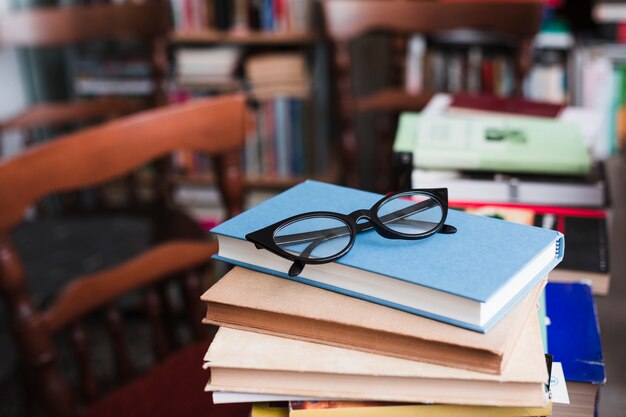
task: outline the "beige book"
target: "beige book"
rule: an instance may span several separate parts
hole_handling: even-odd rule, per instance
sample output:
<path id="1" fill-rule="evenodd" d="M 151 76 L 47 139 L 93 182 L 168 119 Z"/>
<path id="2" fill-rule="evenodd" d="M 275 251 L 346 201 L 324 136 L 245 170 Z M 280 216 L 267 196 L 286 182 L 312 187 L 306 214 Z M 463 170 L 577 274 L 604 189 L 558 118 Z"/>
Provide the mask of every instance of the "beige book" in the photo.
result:
<path id="1" fill-rule="evenodd" d="M 278 85 L 286 83 L 293 84 L 299 84 L 307 87 L 310 83 L 310 77 L 306 62 L 303 56 L 299 54 L 273 54 L 253 57 L 246 61 L 245 66 L 245 70 L 246 76 L 252 86 L 256 88 L 278 84 Z"/>
<path id="2" fill-rule="evenodd" d="M 548 378 L 537 316 L 533 315 L 525 325 L 519 340 L 512 353 L 511 360 L 501 375 L 494 375 L 368 353 L 353 350 L 227 328 L 220 328 L 204 358 L 211 370 L 211 379 L 206 387 L 206 391 L 226 391 L 319 397 L 342 399 L 471 405 L 527 407 L 544 407 L 547 403 L 545 384 Z"/>
<path id="3" fill-rule="evenodd" d="M 306 98 L 309 96 L 310 90 L 307 85 L 293 84 L 292 85 L 286 84 L 275 84 L 277 85 L 261 86 L 254 86 L 251 90 L 251 96 L 259 100 L 271 99 L 277 97 Z"/>
<path id="4" fill-rule="evenodd" d="M 286 337 L 396 357 L 495 374 L 501 373 L 528 317 L 536 311 L 536 300 L 546 281 L 541 281 L 534 290 L 485 335 L 476 332 L 366 301 L 239 267 L 235 267 L 201 297 L 208 305 L 204 323 Z"/>

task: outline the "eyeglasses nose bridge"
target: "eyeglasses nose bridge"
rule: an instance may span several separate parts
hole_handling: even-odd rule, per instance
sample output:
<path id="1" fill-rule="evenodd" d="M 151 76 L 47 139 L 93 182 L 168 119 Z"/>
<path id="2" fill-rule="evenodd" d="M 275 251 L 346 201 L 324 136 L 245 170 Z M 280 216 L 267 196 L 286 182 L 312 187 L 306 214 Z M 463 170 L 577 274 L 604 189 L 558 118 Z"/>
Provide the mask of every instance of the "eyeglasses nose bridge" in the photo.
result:
<path id="1" fill-rule="evenodd" d="M 372 220 L 371 219 L 371 214 L 370 210 L 362 209 L 361 210 L 357 210 L 351 213 L 350 216 L 355 222 L 356 223 L 362 219 Z"/>

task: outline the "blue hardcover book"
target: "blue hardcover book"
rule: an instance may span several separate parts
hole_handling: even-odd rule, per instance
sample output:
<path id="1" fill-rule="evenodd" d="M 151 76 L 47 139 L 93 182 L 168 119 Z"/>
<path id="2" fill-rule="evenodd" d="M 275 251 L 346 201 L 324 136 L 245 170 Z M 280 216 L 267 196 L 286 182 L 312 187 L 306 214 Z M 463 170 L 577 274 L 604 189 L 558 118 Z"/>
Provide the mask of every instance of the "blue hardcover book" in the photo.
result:
<path id="1" fill-rule="evenodd" d="M 307 265 L 298 277 L 289 277 L 288 272 L 292 262 L 264 250 L 245 240 L 245 235 L 293 215 L 313 211 L 331 211 L 347 214 L 359 209 L 369 209 L 383 196 L 372 193 L 314 181 L 306 181 L 223 223 L 212 230 L 219 238 L 219 252 L 216 258 L 227 262 L 373 302 L 481 332 L 487 331 L 562 259 L 564 248 L 563 235 L 555 231 L 449 210 L 446 223 L 455 226 L 458 231 L 454 234 L 437 234 L 422 240 L 407 240 L 385 239 L 372 230 L 359 233 L 351 250 L 335 262 L 318 265 Z"/>
<path id="2" fill-rule="evenodd" d="M 274 10 L 274 0 L 263 0 L 262 9 L 262 29 L 265 31 L 274 31 L 275 27 Z"/>
<path id="3" fill-rule="evenodd" d="M 562 362 L 565 379 L 569 381 L 601 384 L 605 383 L 605 370 L 597 314 L 590 285 L 582 283 L 548 283 L 545 290 L 546 296 L 547 334 L 547 352 L 553 355 L 554 362 Z"/>

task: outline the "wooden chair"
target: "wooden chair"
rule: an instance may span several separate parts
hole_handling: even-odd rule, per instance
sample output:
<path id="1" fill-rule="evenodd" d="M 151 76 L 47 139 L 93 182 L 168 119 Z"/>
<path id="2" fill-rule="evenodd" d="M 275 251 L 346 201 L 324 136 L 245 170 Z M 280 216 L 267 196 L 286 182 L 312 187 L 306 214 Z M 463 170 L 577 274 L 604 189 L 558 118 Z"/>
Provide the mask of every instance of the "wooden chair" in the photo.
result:
<path id="1" fill-rule="evenodd" d="M 119 40 L 128 39 L 145 41 L 150 47 L 153 78 L 156 87 L 153 95 L 145 102 L 124 98 L 104 97 L 90 100 L 84 99 L 63 103 L 38 103 L 20 113 L 0 122 L 0 140 L 3 131 L 14 130 L 28 131 L 35 128 L 60 126 L 76 123 L 104 120 L 152 106 L 165 103 L 165 95 L 161 87 L 166 67 L 166 38 L 169 28 L 169 9 L 165 1 L 152 1 L 141 4 L 128 4 L 120 5 L 104 4 L 88 6 L 45 7 L 4 13 L 0 13 L 0 48 L 22 48 L 68 46 L 96 40 Z"/>
<path id="2" fill-rule="evenodd" d="M 395 125 L 387 126 L 374 155 L 365 155 L 354 134 L 354 118 L 360 112 L 396 114 L 402 111 L 419 111 L 430 99 L 431 94 L 410 95 L 401 87 L 391 87 L 363 96 L 355 96 L 351 77 L 351 67 L 350 44 L 364 34 L 381 31 L 392 35 L 393 57 L 389 63 L 369 63 L 373 66 L 378 67 L 388 64 L 392 66 L 396 86 L 401 84 L 406 52 L 407 36 L 418 33 L 426 35 L 459 29 L 475 29 L 496 34 L 502 34 L 518 45 L 516 76 L 518 94 L 521 90 L 521 82 L 531 63 L 530 51 L 532 38 L 539 28 L 542 7 L 541 2 L 530 0 L 524 2 L 466 1 L 370 0 L 323 0 L 322 6 L 326 32 L 334 49 L 334 63 L 337 101 L 340 115 L 340 140 L 345 171 L 343 180 L 349 185 L 375 189 L 382 192 L 389 191 L 390 161 Z M 379 181 L 375 184 L 364 183 L 364 172 L 372 172 Z"/>
<path id="3" fill-rule="evenodd" d="M 27 386 L 52 416 L 199 415 L 245 415 L 250 411 L 244 406 L 213 406 L 210 395 L 202 392 L 209 375 L 201 369 L 203 355 L 208 346 L 208 341 L 200 342 L 167 357 L 175 345 L 168 337 L 173 330 L 162 323 L 172 308 L 164 286 L 174 279 L 182 281 L 186 300 L 184 304 L 195 340 L 206 339 L 208 327 L 201 324 L 204 308 L 199 299 L 204 288 L 199 274 L 217 250 L 217 242 L 209 241 L 201 231 L 183 234 L 173 226 L 151 239 L 151 246 L 132 258 L 82 276 L 64 277 L 63 287 L 50 290 L 42 279 L 28 274 L 30 257 L 26 260 L 14 242 L 26 209 L 38 199 L 56 192 L 95 185 L 119 176 L 177 149 L 201 151 L 215 157 L 215 174 L 228 214 L 232 216 L 242 210 L 243 182 L 241 162 L 245 125 L 245 98 L 238 95 L 204 99 L 184 104 L 144 112 L 71 134 L 30 150 L 0 164 L 0 289 L 19 351 Z M 103 309 L 106 326 L 98 327 L 109 330 L 117 375 L 124 382 L 133 375 L 128 351 L 125 347 L 123 317 L 125 309 L 136 310 L 136 303 L 120 304 L 115 300 L 136 289 L 142 289 L 153 335 L 154 355 L 162 363 L 137 380 L 103 397 L 95 377 L 96 373 L 89 361 L 90 348 L 83 325 L 87 316 L 91 321 L 96 310 Z M 60 332 L 68 332 L 81 369 L 80 390 L 74 390 L 61 373 L 55 342 Z M 95 230 L 83 235 L 82 245 L 89 246 L 91 241 L 109 235 L 108 246 L 125 246 L 124 240 L 137 237 L 122 234 L 118 240 L 111 238 L 107 225 L 98 221 Z M 179 217 L 176 223 L 188 232 L 196 225 Z M 31 285 L 34 279 L 52 293 L 41 295 L 41 287 Z M 80 396 L 89 406 L 83 409 L 77 404 Z M 52 243 L 42 251 L 55 251 L 57 243 Z M 152 217 L 161 224 L 166 217 L 160 215 Z M 85 219 L 68 219 L 80 222 Z"/>

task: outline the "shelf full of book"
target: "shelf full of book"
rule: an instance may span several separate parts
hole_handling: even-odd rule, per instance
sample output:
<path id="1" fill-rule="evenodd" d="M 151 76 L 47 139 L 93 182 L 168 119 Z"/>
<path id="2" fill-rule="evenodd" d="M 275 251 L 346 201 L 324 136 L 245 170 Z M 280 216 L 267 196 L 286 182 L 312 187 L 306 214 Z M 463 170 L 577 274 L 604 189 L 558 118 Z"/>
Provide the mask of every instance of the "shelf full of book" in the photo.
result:
<path id="1" fill-rule="evenodd" d="M 170 0 L 175 34 L 173 40 L 182 40 L 218 42 L 253 42 L 292 42 L 311 41 L 312 37 L 308 34 L 311 28 L 313 0 L 275 0 L 271 1 L 257 0 Z"/>
<path id="2" fill-rule="evenodd" d="M 331 161 L 329 145 L 329 118 L 330 84 L 328 47 L 311 29 L 308 22 L 311 15 L 296 17 L 296 6 L 309 1 L 287 1 L 276 2 L 286 7 L 289 13 L 281 16 L 281 10 L 272 9 L 273 21 L 258 22 L 251 14 L 243 24 L 237 14 L 242 3 L 252 7 L 252 3 L 259 3 L 264 12 L 270 11 L 263 2 L 234 2 L 228 22 L 218 21 L 217 16 L 218 1 L 205 3 L 215 7 L 213 15 L 199 24 L 177 23 L 176 10 L 173 6 L 175 29 L 170 35 L 171 54 L 170 102 L 179 102 L 197 97 L 242 92 L 248 97 L 250 121 L 242 157 L 248 199 L 257 200 L 256 195 L 276 193 L 313 177 L 326 182 L 337 182 L 338 170 Z M 211 198 L 199 204 L 197 197 L 214 187 L 211 162 L 201 155 L 188 152 L 178 152 L 173 158 L 175 173 L 171 178 L 172 183 L 182 192 L 182 205 L 188 205 L 205 220 L 210 216 L 214 221 L 205 222 L 212 225 L 221 219 L 205 206 L 212 206 Z"/>

